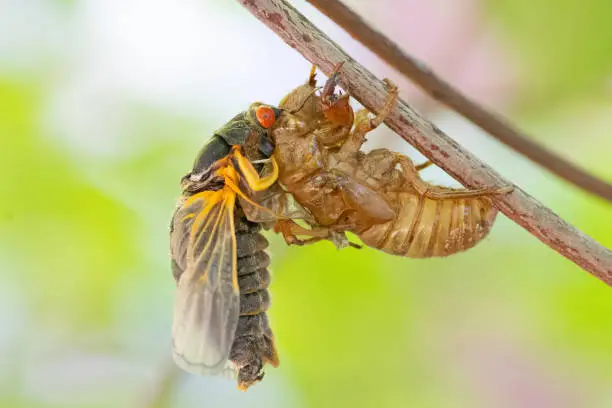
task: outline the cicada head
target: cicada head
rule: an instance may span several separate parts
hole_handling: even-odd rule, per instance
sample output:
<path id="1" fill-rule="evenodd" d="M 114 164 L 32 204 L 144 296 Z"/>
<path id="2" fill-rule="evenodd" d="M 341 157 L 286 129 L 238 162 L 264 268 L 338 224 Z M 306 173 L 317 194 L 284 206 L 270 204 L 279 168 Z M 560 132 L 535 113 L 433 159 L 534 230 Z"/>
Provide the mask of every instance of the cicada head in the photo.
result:
<path id="1" fill-rule="evenodd" d="M 270 129 L 275 122 L 280 117 L 282 110 L 273 106 L 267 105 L 260 102 L 252 103 L 248 109 L 236 115 L 229 121 L 215 132 L 212 137 L 200 151 L 195 160 L 192 170 L 188 176 L 205 175 L 211 165 L 229 154 L 232 146 L 255 146 L 246 156 L 251 160 L 266 159 L 271 156 L 274 149 L 274 144 L 270 136 Z"/>
<path id="2" fill-rule="evenodd" d="M 249 120 L 252 124 L 254 131 L 248 134 L 242 145 L 247 158 L 252 161 L 264 160 L 271 157 L 275 146 L 270 133 L 273 126 L 282 114 L 282 109 L 259 102 L 254 102 L 249 108 L 247 112 Z"/>

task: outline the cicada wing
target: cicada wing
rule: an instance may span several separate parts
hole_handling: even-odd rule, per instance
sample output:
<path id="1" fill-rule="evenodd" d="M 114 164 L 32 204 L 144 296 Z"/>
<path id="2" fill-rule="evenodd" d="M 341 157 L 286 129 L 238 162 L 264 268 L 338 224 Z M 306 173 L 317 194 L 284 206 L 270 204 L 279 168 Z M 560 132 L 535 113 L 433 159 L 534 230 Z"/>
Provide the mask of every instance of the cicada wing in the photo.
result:
<path id="1" fill-rule="evenodd" d="M 207 191 L 199 193 L 184 201 L 174 215 L 171 242 L 171 252 L 174 263 L 182 272 L 178 278 L 172 331 L 173 343 L 173 355 L 177 365 L 187 371 L 202 375 L 213 374 L 220 374 L 227 371 L 228 358 L 236 330 L 239 314 L 239 290 L 237 282 L 237 262 L 234 217 L 235 195 L 231 190 L 224 188 L 217 191 Z"/>

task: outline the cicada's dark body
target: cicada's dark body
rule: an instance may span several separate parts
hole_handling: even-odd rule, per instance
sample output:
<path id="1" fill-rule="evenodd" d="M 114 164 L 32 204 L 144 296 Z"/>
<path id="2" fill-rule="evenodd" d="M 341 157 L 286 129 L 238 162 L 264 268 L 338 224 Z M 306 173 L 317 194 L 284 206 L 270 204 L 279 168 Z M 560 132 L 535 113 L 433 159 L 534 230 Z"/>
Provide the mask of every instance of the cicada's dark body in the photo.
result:
<path id="1" fill-rule="evenodd" d="M 270 262 L 270 258 L 265 251 L 268 245 L 266 238 L 260 233 L 262 225 L 248 221 L 241 208 L 237 208 L 235 231 L 237 240 L 237 269 L 238 283 L 240 290 L 240 315 L 234 340 L 229 359 L 237 366 L 241 368 L 238 374 L 238 384 L 251 384 L 255 378 L 260 381 L 263 376 L 262 368 L 264 363 L 269 363 L 275 367 L 279 364 L 273 336 L 266 313 L 270 303 L 270 298 L 267 289 L 270 282 L 270 274 L 267 268 Z"/>
<path id="2" fill-rule="evenodd" d="M 268 286 L 270 281 L 269 256 L 264 252 L 269 242 L 260 234 L 260 224 L 249 221 L 245 216 L 238 199 L 247 200 L 251 192 L 265 190 L 278 178 L 275 165 L 271 174 L 262 178 L 252 161 L 268 160 L 274 150 L 267 132 L 280 113 L 277 109 L 256 102 L 245 112 L 238 115 L 217 131 L 195 160 L 192 171 L 182 179 L 183 193 L 173 217 L 170 230 L 172 267 L 177 289 L 173 322 L 173 355 L 176 362 L 184 370 L 201 375 L 222 374 L 237 376 L 239 388 L 244 390 L 263 378 L 263 366 L 267 363 L 277 367 L 278 360 L 273 337 L 266 314 L 269 304 Z"/>

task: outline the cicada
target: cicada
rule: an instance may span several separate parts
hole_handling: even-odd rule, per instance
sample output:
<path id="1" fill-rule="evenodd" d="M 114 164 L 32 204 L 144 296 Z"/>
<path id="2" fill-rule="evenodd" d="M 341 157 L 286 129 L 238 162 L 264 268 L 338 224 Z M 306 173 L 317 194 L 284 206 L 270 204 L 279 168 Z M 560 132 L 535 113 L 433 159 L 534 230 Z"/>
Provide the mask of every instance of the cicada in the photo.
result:
<path id="1" fill-rule="evenodd" d="M 240 203 L 251 203 L 252 208 L 260 208 L 248 197 L 259 191 L 266 191 L 277 179 L 278 169 L 271 155 L 274 147 L 268 131 L 280 114 L 280 109 L 261 103 L 254 103 L 244 112 L 238 114 L 216 132 L 199 153 L 191 171 L 183 177 L 181 183 L 183 192 L 173 216 L 170 228 L 170 247 L 173 275 L 177 284 L 172 333 L 173 357 L 178 366 L 189 372 L 202 375 L 221 374 L 236 376 L 239 388 L 243 390 L 262 379 L 264 364 L 276 367 L 279 362 L 273 335 L 266 314 L 270 301 L 267 289 L 270 281 L 268 267 L 270 259 L 265 250 L 269 243 L 261 233 L 260 223 L 248 220 Z"/>
<path id="2" fill-rule="evenodd" d="M 390 113 L 397 99 L 398 88 L 385 79 L 389 93 L 384 105 L 373 118 L 365 108 L 354 114 L 347 94 L 335 94 L 342 64 L 338 64 L 319 94 L 317 91 L 314 66 L 306 83 L 290 92 L 279 105 L 283 112 L 272 128 L 271 134 L 275 145 L 274 157 L 279 165 L 279 182 L 314 218 L 312 237 L 305 241 L 298 240 L 297 235 L 309 235 L 302 228 L 289 221 L 279 221 L 276 229 L 284 235 L 288 243 L 314 242 L 325 238 L 325 229 L 336 244 L 347 239 L 337 237 L 345 232 L 353 232 L 367 245 L 395 255 L 418 258 L 447 256 L 473 247 L 490 232 L 498 211 L 490 198 L 511 191 L 511 187 L 487 187 L 476 189 L 459 189 L 437 186 L 423 180 L 418 173 L 432 163 L 416 165 L 407 156 L 382 148 L 365 153 L 361 150 L 367 134 L 381 124 Z"/>

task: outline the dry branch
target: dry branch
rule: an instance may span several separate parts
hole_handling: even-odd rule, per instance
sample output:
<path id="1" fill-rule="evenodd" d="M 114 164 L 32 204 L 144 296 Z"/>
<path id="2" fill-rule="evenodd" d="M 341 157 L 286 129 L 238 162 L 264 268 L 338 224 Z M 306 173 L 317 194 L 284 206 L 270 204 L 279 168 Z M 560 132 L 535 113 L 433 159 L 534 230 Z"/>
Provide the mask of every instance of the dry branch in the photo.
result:
<path id="1" fill-rule="evenodd" d="M 338 0 L 306 0 L 348 32 L 352 36 L 389 64 L 415 83 L 425 92 L 439 102 L 451 108 L 503 143 L 567 181 L 593 194 L 612 202 L 612 185 L 586 172 L 535 142 L 528 136 L 509 123 L 503 118 L 487 110 L 464 95 L 438 76 L 421 62 L 406 53 L 395 43 L 371 26 L 357 14 Z"/>
<path id="2" fill-rule="evenodd" d="M 383 83 L 365 68 L 359 64 L 301 14 L 284 0 L 239 0 L 241 4 L 281 37 L 286 43 L 298 51 L 308 60 L 328 75 L 336 64 L 344 61 L 342 87 L 369 110 L 376 112 L 383 104 L 386 94 Z M 564 221 L 549 209 L 516 186 L 514 192 L 496 200 L 497 205 L 503 213 L 543 242 L 612 287 L 612 252 Z M 398 134 L 441 168 L 468 187 L 512 185 L 496 172 L 458 144 L 438 128 L 420 116 L 401 99 L 385 123 Z"/>

